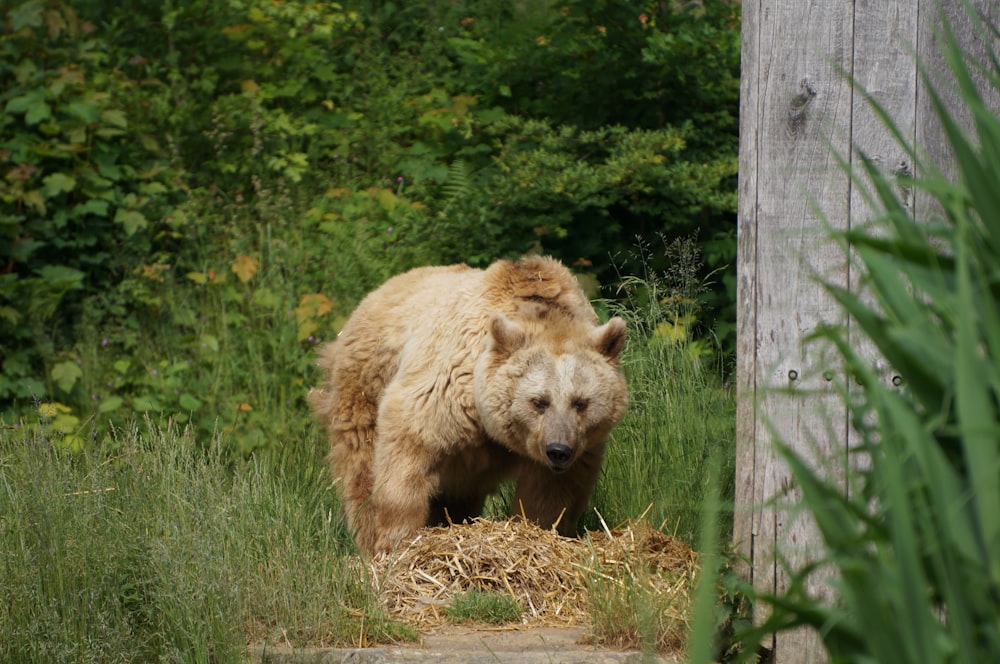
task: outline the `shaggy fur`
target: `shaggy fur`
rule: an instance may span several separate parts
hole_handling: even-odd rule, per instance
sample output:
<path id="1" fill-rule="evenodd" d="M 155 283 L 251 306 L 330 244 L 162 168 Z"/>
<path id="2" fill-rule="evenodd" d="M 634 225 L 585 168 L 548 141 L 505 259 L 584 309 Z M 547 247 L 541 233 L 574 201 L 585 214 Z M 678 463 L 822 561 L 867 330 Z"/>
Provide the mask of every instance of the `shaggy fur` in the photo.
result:
<path id="1" fill-rule="evenodd" d="M 501 261 L 482 271 L 464 265 L 419 268 L 393 278 L 362 301 L 337 338 L 319 351 L 324 384 L 309 395 L 314 414 L 327 430 L 331 448 L 329 460 L 338 483 L 348 523 L 362 551 L 387 551 L 422 527 L 479 516 L 487 496 L 506 478 L 516 478 L 515 509 L 546 528 L 556 523 L 563 534 L 572 534 L 597 480 L 609 432 L 625 412 L 628 392 L 617 361 L 625 339 L 625 323 L 617 317 L 602 326 L 570 271 L 552 258 L 528 257 L 516 262 Z"/>

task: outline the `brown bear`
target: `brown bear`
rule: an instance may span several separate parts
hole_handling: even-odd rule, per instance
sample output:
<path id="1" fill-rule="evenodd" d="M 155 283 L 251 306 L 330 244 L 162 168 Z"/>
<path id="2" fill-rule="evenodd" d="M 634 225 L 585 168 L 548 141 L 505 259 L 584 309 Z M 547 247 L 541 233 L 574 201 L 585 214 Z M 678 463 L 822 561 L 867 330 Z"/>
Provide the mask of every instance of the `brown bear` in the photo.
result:
<path id="1" fill-rule="evenodd" d="M 599 475 L 607 436 L 627 409 L 627 389 L 617 361 L 627 335 L 624 320 L 614 317 L 602 326 L 573 275 L 553 258 L 531 256 L 517 262 L 499 261 L 483 271 L 463 265 L 418 268 L 388 280 L 361 302 L 336 339 L 319 350 L 323 385 L 309 394 L 314 415 L 327 429 L 331 449 L 329 457 L 349 525 L 361 550 L 370 553 L 390 550 L 425 525 L 456 523 L 480 514 L 486 498 L 507 478 L 516 479 L 514 510 L 546 528 L 556 525 L 561 534 L 573 534 Z"/>

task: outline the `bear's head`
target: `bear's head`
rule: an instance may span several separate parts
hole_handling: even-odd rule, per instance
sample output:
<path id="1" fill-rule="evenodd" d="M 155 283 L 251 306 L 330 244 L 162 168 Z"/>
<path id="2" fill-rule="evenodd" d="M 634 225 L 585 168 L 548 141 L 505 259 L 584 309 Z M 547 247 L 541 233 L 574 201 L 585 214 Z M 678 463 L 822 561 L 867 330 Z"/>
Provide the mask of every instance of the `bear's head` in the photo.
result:
<path id="1" fill-rule="evenodd" d="M 497 313 L 491 317 L 486 349 L 477 364 L 475 375 L 475 398 L 480 421 L 490 438 L 517 453 L 528 457 L 558 473 L 566 470 L 589 449 L 602 448 L 606 437 L 624 414 L 628 401 L 626 384 L 618 366 L 618 356 L 624 346 L 626 327 L 623 319 L 615 318 L 600 326 L 574 322 L 562 327 L 540 321 L 518 324 Z"/>

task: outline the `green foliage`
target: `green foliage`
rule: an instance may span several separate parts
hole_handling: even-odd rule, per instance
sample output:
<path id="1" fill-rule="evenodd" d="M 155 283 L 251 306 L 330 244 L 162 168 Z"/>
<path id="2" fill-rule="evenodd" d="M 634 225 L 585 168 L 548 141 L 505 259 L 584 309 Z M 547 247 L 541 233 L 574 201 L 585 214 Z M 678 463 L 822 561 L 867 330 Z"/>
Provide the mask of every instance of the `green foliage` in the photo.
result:
<path id="1" fill-rule="evenodd" d="M 461 261 L 476 265 L 534 250 L 553 254 L 586 272 L 595 289 L 616 279 L 611 256 L 628 273 L 634 237 L 701 235 L 707 273 L 731 262 L 734 251 L 738 19 L 731 2 L 708 2 L 702 10 L 617 2 L 513 3 L 506 0 L 438 5 L 193 0 L 181 3 L 18 0 L 6 13 L 9 30 L 0 38 L 3 120 L 0 237 L 0 418 L 11 423 L 48 403 L 50 426 L 65 432 L 66 446 L 81 446 L 80 424 L 93 419 L 99 431 L 148 412 L 193 424 L 204 439 L 217 430 L 231 431 L 243 450 L 274 444 L 288 435 L 309 435 L 304 396 L 313 379 L 314 344 L 332 337 L 355 304 L 387 277 L 417 265 Z M 727 341 L 729 271 L 700 301 L 705 327 Z M 232 271 L 252 263 L 257 272 Z"/>
<path id="2" fill-rule="evenodd" d="M 423 234 L 449 258 L 483 264 L 497 255 L 521 254 L 532 247 L 591 268 L 602 278 L 611 277 L 610 255 L 632 245 L 641 225 L 647 234 L 659 226 L 652 219 L 672 219 L 671 233 L 693 234 L 702 214 L 725 214 L 735 203 L 735 193 L 726 186 L 736 169 L 736 158 L 710 163 L 691 163 L 685 153 L 686 140 L 691 134 L 690 126 L 657 130 L 631 130 L 618 125 L 585 132 L 572 126 L 506 115 L 481 128 L 483 138 L 496 146 L 490 165 L 469 174 L 466 162 L 462 162 L 461 196 L 454 196 L 455 169 L 450 170 L 443 202 L 427 220 L 432 226 Z M 431 198 L 433 193 L 422 187 L 414 190 Z M 478 233 L 467 233 L 471 221 Z"/>
<path id="3" fill-rule="evenodd" d="M 1000 490 L 997 482 L 1000 454 L 1000 234 L 996 175 L 1000 170 L 1000 117 L 979 92 L 971 74 L 982 66 L 963 56 L 946 24 L 942 39 L 944 54 L 973 122 L 974 137 L 962 132 L 930 80 L 930 95 L 958 168 L 952 180 L 918 153 L 875 102 L 869 99 L 917 166 L 918 178 L 892 178 L 860 154 L 861 172 L 853 180 L 880 213 L 871 226 L 836 234 L 862 280 L 863 295 L 830 285 L 828 289 L 854 321 L 851 330 L 833 327 L 817 335 L 835 345 L 861 390 L 842 389 L 850 407 L 851 423 L 860 438 L 849 496 L 789 450 L 784 451 L 824 540 L 827 562 L 837 568 L 836 602 L 826 603 L 805 595 L 803 580 L 815 567 L 795 571 L 789 591 L 783 596 L 762 599 L 775 607 L 763 630 L 779 630 L 806 624 L 818 630 L 834 661 L 955 662 L 996 661 L 1000 656 Z M 860 330 L 905 381 L 900 388 L 880 377 L 852 343 Z M 913 221 L 900 192 L 911 188 L 937 203 L 933 219 Z M 995 52 L 984 70 L 993 95 L 1000 85 Z"/>
<path id="4" fill-rule="evenodd" d="M 175 180 L 157 140 L 134 123 L 128 104 L 140 95 L 137 85 L 115 70 L 109 70 L 103 46 L 93 35 L 95 27 L 64 2 L 21 1 L 8 14 L 8 28 L 0 38 L 0 78 L 4 83 L 0 98 L 4 110 L 0 146 L 0 202 L 0 336 L 5 340 L 0 377 L 0 402 L 27 401 L 47 393 L 69 394 L 79 377 L 64 350 L 87 294 L 106 290 L 153 253 L 168 244 L 172 235 L 168 203 L 183 189 Z"/>
<path id="5" fill-rule="evenodd" d="M 739 81 L 739 3 L 716 1 L 685 4 L 566 0 L 517 5 L 503 1 L 454 6 L 436 21 L 473 86 L 479 108 L 498 108 L 517 119 L 538 121 L 551 126 L 552 136 L 542 140 L 537 124 L 527 133 L 515 127 L 510 138 L 494 138 L 502 147 L 500 168 L 484 193 L 501 204 L 498 212 L 506 221 L 543 212 L 542 220 L 528 227 L 561 227 L 566 232 L 535 238 L 544 249 L 570 262 L 583 257 L 603 279 L 611 276 L 611 264 L 623 262 L 636 237 L 650 239 L 660 232 L 674 238 L 700 233 L 707 273 L 719 271 L 722 278 L 713 287 L 706 314 L 722 324 L 719 333 L 727 347 L 733 347 L 734 330 L 724 323 L 735 320 L 735 227 Z M 578 202 L 544 181 L 526 191 L 508 179 L 510 162 L 534 160 L 532 167 L 549 171 L 545 180 L 559 179 L 570 162 L 557 159 L 548 164 L 537 155 L 547 149 L 581 161 L 577 193 L 584 197 Z M 508 197 L 492 193 L 497 184 L 516 189 L 515 202 L 532 196 L 531 206 L 510 208 Z M 614 155 L 635 170 L 624 174 L 600 167 L 606 155 Z M 667 132 L 676 143 L 664 153 L 659 131 Z M 647 158 L 658 153 L 665 161 L 652 165 Z M 553 224 L 546 214 L 560 216 L 563 224 Z M 630 272 L 642 270 L 642 264 L 629 264 Z M 580 173 L 581 169 L 597 165 L 596 172 Z"/>
<path id="6" fill-rule="evenodd" d="M 611 435 L 603 474 L 593 498 L 598 510 L 612 523 L 646 512 L 653 524 L 664 524 L 666 529 L 687 542 L 698 542 L 700 515 L 709 495 L 708 476 L 714 471 L 721 497 L 733 495 L 734 472 L 735 404 L 731 389 L 724 384 L 715 349 L 707 340 L 694 338 L 700 315 L 697 297 L 702 285 L 696 280 L 701 261 L 692 240 L 667 244 L 663 251 L 675 269 L 665 275 L 649 268 L 643 276 L 623 279 L 624 303 L 614 304 L 613 313 L 624 316 L 629 324 L 629 336 L 621 359 L 630 390 L 630 405 L 625 417 Z M 648 247 L 640 247 L 639 256 L 652 256 Z"/>
<path id="7" fill-rule="evenodd" d="M 458 624 L 481 623 L 496 625 L 519 621 L 524 610 L 520 602 L 509 594 L 472 589 L 466 592 L 455 595 L 451 604 L 445 607 L 444 612 L 450 621 Z"/>
<path id="8" fill-rule="evenodd" d="M 0 604 L 0 632 L 13 636 L 0 642 L 0 660 L 85 661 L 169 659 L 243 661 L 245 643 L 309 645 L 387 642 L 414 639 L 415 631 L 385 617 L 358 562 L 322 460 L 326 445 L 304 432 L 302 405 L 284 406 L 282 399 L 302 394 L 304 367 L 289 368 L 281 362 L 308 362 L 309 337 L 332 323 L 338 304 L 318 292 L 291 299 L 274 276 L 290 268 L 277 250 L 178 276 L 198 288 L 201 310 L 225 312 L 225 316 L 183 321 L 188 304 L 162 301 L 163 315 L 189 331 L 185 346 L 172 346 L 154 363 L 130 349 L 144 348 L 137 331 L 123 326 L 121 337 L 91 342 L 77 381 L 99 391 L 102 415 L 123 424 L 108 435 L 83 426 L 71 409 L 60 403 L 43 403 L 36 418 L 0 430 L 0 581 L 10 600 Z M 697 271 L 690 244 L 678 243 L 677 255 L 688 255 L 688 271 L 628 285 L 645 317 L 632 319 L 625 359 L 633 389 L 630 419 L 614 435 L 596 501 L 600 512 L 615 520 L 637 517 L 662 489 L 676 487 L 648 513 L 689 541 L 696 530 L 697 501 L 705 500 L 710 454 L 721 455 L 723 472 L 732 465 L 732 400 L 705 350 L 678 331 L 694 326 L 692 303 L 674 297 L 698 289 L 684 280 Z M 650 592 L 648 571 L 635 559 L 627 583 L 595 575 L 590 589 L 593 624 L 605 641 L 672 649 L 684 641 L 686 603 Z M 456 621 L 503 622 L 517 620 L 523 608 L 511 596 L 481 592 L 460 595 L 448 610 Z M 190 419 L 184 432 L 155 423 L 157 409 L 182 408 Z M 208 425 L 198 420 L 219 409 L 242 419 L 218 421 L 220 432 L 208 442 L 196 432 Z M 247 392 L 222 392 L 205 377 L 240 375 Z M 294 385 L 267 375 L 273 370 L 301 381 Z M 162 282 L 153 280 L 145 297 L 157 299 Z M 141 426 L 135 424 L 135 409 L 147 414 Z M 109 374 L 116 386 L 100 393 Z M 721 481 L 719 492 L 731 492 L 728 481 Z M 289 390 L 276 398 L 266 391 Z M 274 246 L 265 236 L 257 245 Z M 273 347 L 260 341 L 275 336 Z"/>
<path id="9" fill-rule="evenodd" d="M 342 522 L 330 518 L 337 508 L 316 448 L 300 446 L 279 455 L 234 462 L 225 444 L 202 445 L 191 434 L 153 425 L 142 435 L 134 428 L 123 430 L 72 456 L 51 443 L 47 427 L 21 432 L 0 431 L 0 579 L 5 599 L 0 604 L 0 658 L 6 662 L 207 661 L 246 662 L 246 643 L 312 645 L 413 640 L 414 630 L 388 620 L 376 607 L 366 581 L 344 554 L 351 540 Z"/>

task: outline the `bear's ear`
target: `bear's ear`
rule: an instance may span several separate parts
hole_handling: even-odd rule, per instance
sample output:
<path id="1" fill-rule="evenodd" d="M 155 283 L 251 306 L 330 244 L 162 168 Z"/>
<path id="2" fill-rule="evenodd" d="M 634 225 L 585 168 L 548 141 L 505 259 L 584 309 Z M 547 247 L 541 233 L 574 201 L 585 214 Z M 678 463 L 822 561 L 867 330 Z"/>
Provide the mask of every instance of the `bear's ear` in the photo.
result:
<path id="1" fill-rule="evenodd" d="M 616 361 L 624 346 L 626 335 L 626 325 L 623 319 L 619 317 L 614 317 L 603 325 L 596 328 L 591 334 L 591 338 L 595 348 L 599 352 L 610 360 Z"/>
<path id="2" fill-rule="evenodd" d="M 525 332 L 516 324 L 500 313 L 494 313 L 491 318 L 490 325 L 490 330 L 493 341 L 492 352 L 502 356 L 508 356 L 524 346 L 527 338 Z"/>

